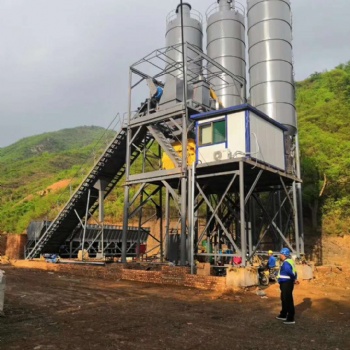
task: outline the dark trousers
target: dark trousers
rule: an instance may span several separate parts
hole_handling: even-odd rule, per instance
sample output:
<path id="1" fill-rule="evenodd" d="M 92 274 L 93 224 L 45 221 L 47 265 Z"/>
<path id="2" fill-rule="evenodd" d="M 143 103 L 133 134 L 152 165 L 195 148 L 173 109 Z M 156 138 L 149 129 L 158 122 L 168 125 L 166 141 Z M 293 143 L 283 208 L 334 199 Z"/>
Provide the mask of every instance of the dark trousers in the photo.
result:
<path id="1" fill-rule="evenodd" d="M 281 296 L 282 308 L 280 315 L 282 317 L 286 317 L 288 321 L 294 321 L 295 310 L 294 306 L 293 293 L 294 285 L 294 281 L 290 281 L 286 282 L 280 283 Z"/>

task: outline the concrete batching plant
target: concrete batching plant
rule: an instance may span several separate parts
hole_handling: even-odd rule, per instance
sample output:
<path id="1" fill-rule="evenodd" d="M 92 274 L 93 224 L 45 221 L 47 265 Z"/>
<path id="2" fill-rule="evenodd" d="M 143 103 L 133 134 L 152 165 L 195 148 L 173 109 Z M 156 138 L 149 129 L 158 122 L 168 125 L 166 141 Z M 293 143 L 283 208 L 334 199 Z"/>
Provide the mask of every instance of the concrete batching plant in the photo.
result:
<path id="1" fill-rule="evenodd" d="M 169 15 L 166 22 L 166 47 L 155 50 L 130 66 L 129 109 L 127 122 L 66 205 L 32 249 L 29 258 L 43 252 L 54 252 L 73 230 L 87 222 L 97 207 L 103 207 L 103 200 L 123 178 L 124 192 L 124 211 L 121 256 L 124 263 L 129 252 L 128 227 L 137 220 L 140 232 L 144 232 L 150 219 L 155 217 L 159 221 L 158 256 L 161 261 L 167 259 L 181 265 L 194 265 L 195 259 L 231 261 L 239 256 L 243 266 L 247 265 L 258 251 L 277 250 L 286 245 L 297 255 L 303 254 L 303 237 L 299 218 L 297 185 L 301 182 L 296 169 L 297 161 L 294 155 L 296 128 L 291 38 L 291 12 L 289 0 L 249 0 L 247 9 L 237 1 L 219 0 L 207 10 L 207 54 L 203 49 L 203 17 L 193 10 L 190 4 L 181 2 Z M 246 35 L 249 49 L 250 104 L 246 104 Z M 133 106 L 140 104 L 135 89 L 143 85 L 149 92 L 147 98 L 135 112 Z M 140 245 L 141 241 L 136 239 L 135 244 Z"/>

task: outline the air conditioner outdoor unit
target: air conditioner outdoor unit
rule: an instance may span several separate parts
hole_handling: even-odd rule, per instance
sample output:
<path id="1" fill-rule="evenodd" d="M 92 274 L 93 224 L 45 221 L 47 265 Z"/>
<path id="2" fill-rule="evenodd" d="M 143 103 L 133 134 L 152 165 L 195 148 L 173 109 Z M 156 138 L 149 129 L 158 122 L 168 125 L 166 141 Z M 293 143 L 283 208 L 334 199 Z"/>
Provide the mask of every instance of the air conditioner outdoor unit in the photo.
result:
<path id="1" fill-rule="evenodd" d="M 219 150 L 214 152 L 213 155 L 214 160 L 217 161 L 226 160 L 231 158 L 232 156 L 232 154 L 230 150 L 229 149 L 225 149 L 223 150 Z"/>

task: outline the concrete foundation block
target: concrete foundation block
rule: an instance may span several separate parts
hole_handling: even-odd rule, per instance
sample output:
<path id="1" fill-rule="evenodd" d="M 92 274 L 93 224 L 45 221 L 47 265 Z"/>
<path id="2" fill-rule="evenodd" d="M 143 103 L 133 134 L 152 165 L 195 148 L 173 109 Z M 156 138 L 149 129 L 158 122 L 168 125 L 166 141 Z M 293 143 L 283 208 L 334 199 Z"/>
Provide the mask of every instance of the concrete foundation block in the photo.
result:
<path id="1" fill-rule="evenodd" d="M 84 259 L 88 259 L 89 257 L 88 251 L 85 248 L 83 251 L 81 250 L 78 251 L 78 255 L 77 259 L 80 261 L 82 261 Z"/>
<path id="2" fill-rule="evenodd" d="M 196 267 L 197 267 L 197 275 L 202 276 L 209 276 L 211 275 L 211 271 L 212 269 L 210 263 L 198 263 Z"/>
<path id="3" fill-rule="evenodd" d="M 251 286 L 258 285 L 258 276 L 257 269 L 252 267 L 240 268 L 233 267 L 227 269 L 226 280 L 226 287 L 230 288 L 241 287 L 247 287 Z"/>

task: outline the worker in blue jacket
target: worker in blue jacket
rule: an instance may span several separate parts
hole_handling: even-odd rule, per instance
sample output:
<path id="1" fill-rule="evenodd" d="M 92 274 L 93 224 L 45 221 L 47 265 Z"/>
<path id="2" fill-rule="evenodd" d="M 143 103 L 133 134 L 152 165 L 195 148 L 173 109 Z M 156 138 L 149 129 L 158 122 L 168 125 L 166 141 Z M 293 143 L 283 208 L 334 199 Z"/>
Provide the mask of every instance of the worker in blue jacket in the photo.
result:
<path id="1" fill-rule="evenodd" d="M 282 262 L 278 276 L 278 283 L 280 284 L 282 308 L 280 314 L 276 318 L 279 320 L 283 320 L 285 324 L 295 324 L 295 318 L 294 320 L 295 312 L 293 294 L 294 284 L 298 284 L 297 277 L 297 273 L 294 260 L 291 258 L 291 254 L 289 248 L 283 248 L 280 252 L 280 258 Z"/>
<path id="2" fill-rule="evenodd" d="M 273 252 L 274 251 L 270 250 L 268 252 L 269 257 L 267 265 L 268 270 L 269 269 L 274 269 L 276 266 L 276 259 L 273 254 Z"/>
<path id="3" fill-rule="evenodd" d="M 273 252 L 274 251 L 270 250 L 268 252 L 269 257 L 268 261 L 266 265 L 262 264 L 258 269 L 259 273 L 261 273 L 266 270 L 272 270 L 276 268 L 276 259 L 273 254 Z"/>

